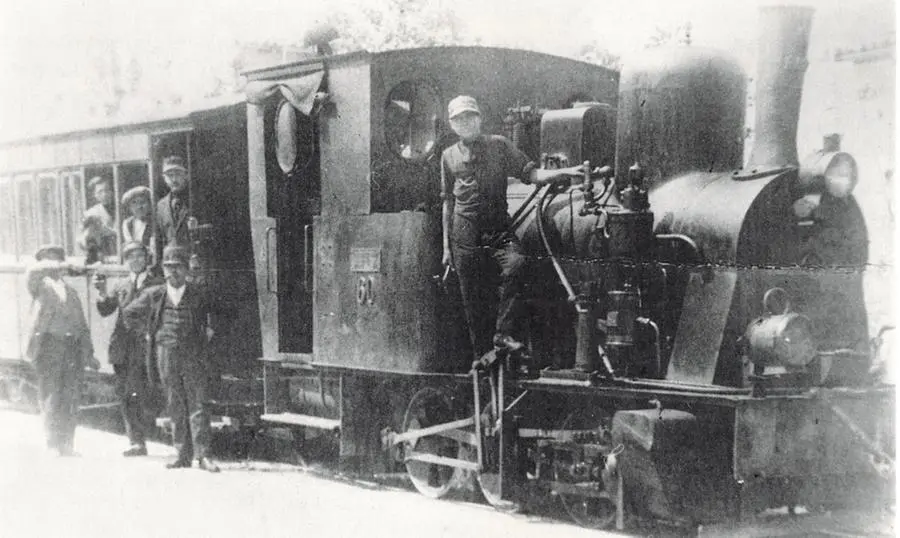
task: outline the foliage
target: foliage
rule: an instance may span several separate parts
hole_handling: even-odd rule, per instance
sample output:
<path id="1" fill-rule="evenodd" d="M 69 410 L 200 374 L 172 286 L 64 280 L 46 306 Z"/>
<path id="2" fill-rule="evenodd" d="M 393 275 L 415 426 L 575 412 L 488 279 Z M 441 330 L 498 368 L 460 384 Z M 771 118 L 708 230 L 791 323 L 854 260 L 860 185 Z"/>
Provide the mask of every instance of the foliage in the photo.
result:
<path id="1" fill-rule="evenodd" d="M 355 7 L 345 7 L 336 11 L 324 21 L 339 30 L 340 35 L 335 44 L 335 52 L 345 52 L 353 50 L 363 49 L 375 52 L 387 50 L 430 46 L 472 44 L 472 40 L 467 40 L 462 31 L 463 24 L 453 12 L 434 0 L 387 0 Z"/>

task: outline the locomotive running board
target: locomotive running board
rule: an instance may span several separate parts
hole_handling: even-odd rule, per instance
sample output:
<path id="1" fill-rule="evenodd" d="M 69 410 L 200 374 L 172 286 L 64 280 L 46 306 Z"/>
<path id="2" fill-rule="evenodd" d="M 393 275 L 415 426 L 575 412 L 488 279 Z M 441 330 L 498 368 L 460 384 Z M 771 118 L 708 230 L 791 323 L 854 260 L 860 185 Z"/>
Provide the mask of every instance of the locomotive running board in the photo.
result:
<path id="1" fill-rule="evenodd" d="M 316 416 L 293 413 L 269 413 L 260 416 L 260 420 L 265 422 L 312 428 L 331 431 L 336 431 L 340 429 L 342 422 L 338 419 L 330 419 Z"/>

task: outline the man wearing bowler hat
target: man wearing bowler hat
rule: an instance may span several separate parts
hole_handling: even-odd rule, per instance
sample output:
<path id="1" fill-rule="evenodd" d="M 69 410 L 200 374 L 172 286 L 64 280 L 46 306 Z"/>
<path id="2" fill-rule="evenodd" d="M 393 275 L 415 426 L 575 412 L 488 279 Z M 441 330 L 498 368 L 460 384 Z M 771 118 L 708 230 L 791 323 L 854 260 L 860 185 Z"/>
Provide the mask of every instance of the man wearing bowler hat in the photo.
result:
<path id="1" fill-rule="evenodd" d="M 188 226 L 188 221 L 190 214 L 189 184 L 190 180 L 189 174 L 183 159 L 178 156 L 168 156 L 163 161 L 162 172 L 165 183 L 169 189 L 169 193 L 157 202 L 156 213 L 156 221 L 159 231 L 160 242 L 163 246 L 175 244 L 185 246 L 189 245 L 190 240 Z"/>
<path id="2" fill-rule="evenodd" d="M 482 134 L 482 116 L 477 102 L 472 96 L 460 95 L 448 103 L 448 115 L 451 128 L 459 137 L 459 141 L 444 150 L 441 160 L 441 186 L 443 237 L 443 265 L 456 268 L 472 347 L 477 358 L 493 346 L 518 349 L 522 346 L 513 336 L 515 321 L 518 314 L 521 290 L 520 274 L 525 262 L 524 253 L 516 235 L 509 230 L 507 187 L 509 178 L 518 178 L 524 183 L 540 185 L 583 174 L 583 165 L 551 170 L 538 169 L 535 162 L 503 136 Z M 495 315 L 494 332 L 489 329 L 488 301 L 483 298 L 492 295 L 482 288 L 491 271 L 499 271 L 501 278 L 498 307 Z"/>
<path id="3" fill-rule="evenodd" d="M 122 412 L 130 447 L 122 453 L 127 457 L 147 455 L 146 437 L 149 432 L 152 418 L 150 399 L 152 388 L 148 374 L 147 354 L 148 345 L 144 335 L 127 329 L 122 312 L 143 290 L 165 283 L 163 279 L 148 270 L 149 253 L 144 245 L 138 242 L 128 242 L 123 245 L 123 257 L 129 269 L 129 275 L 117 282 L 109 293 L 105 276 L 97 273 L 94 285 L 98 292 L 97 309 L 101 316 L 106 317 L 119 310 L 120 314 L 117 319 L 109 342 L 109 362 L 114 368 L 117 389 L 122 407 Z"/>
<path id="4" fill-rule="evenodd" d="M 213 333 L 209 325 L 210 306 L 200 288 L 188 281 L 189 252 L 185 247 L 171 245 L 164 248 L 162 262 L 166 283 L 146 289 L 122 311 L 127 328 L 149 336 L 155 344 L 157 362 L 160 378 L 166 390 L 169 414 L 172 420 L 174 445 L 178 452 L 177 459 L 166 466 L 171 469 L 191 467 L 193 459 L 197 460 L 200 468 L 212 472 L 218 472 L 220 468 L 207 457 L 211 435 L 209 417 L 203 405 L 207 397 L 207 344 Z"/>
<path id="5" fill-rule="evenodd" d="M 39 248 L 35 254 L 36 263 L 29 267 L 26 273 L 27 288 L 33 299 L 28 345 L 26 355 L 33 364 L 37 377 L 41 411 L 45 429 L 47 447 L 56 451 L 63 456 L 72 455 L 80 395 L 80 386 L 83 370 L 87 365 L 96 370 L 100 365 L 94 356 L 90 332 L 80 300 L 75 290 L 63 281 L 62 276 L 68 269 L 63 248 L 55 244 Z"/>

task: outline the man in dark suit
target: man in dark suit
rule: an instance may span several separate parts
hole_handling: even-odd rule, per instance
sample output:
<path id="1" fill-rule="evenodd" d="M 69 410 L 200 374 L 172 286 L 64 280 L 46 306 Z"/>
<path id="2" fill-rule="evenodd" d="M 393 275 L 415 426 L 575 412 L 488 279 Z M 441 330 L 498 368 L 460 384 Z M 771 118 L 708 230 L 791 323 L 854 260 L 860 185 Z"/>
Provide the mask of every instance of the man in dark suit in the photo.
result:
<path id="1" fill-rule="evenodd" d="M 207 344 L 213 333 L 210 327 L 210 306 L 200 287 L 187 281 L 189 258 L 187 249 L 180 246 L 169 246 L 164 249 L 162 261 L 166 284 L 152 287 L 143 292 L 122 311 L 124 322 L 129 329 L 149 335 L 155 342 L 159 374 L 167 393 L 169 414 L 172 420 L 174 445 L 178 452 L 177 459 L 166 466 L 171 469 L 191 467 L 193 459 L 197 459 L 200 468 L 212 472 L 219 472 L 218 466 L 207 458 L 211 434 L 209 417 L 203 405 L 207 397 L 207 379 L 208 371 Z"/>
<path id="2" fill-rule="evenodd" d="M 122 412 L 130 447 L 122 454 L 127 457 L 147 455 L 146 437 L 149 432 L 152 414 L 150 410 L 151 387 L 147 372 L 147 357 L 148 345 L 144 335 L 130 330 L 125 326 L 124 316 L 119 315 L 109 342 L 109 361 L 115 372 L 117 389 L 122 405 Z M 144 290 L 164 283 L 163 279 L 148 270 L 148 251 L 142 243 L 130 242 L 123 245 L 123 256 L 130 271 L 127 277 L 116 282 L 111 293 L 107 293 L 107 283 L 104 275 L 95 276 L 95 286 L 98 292 L 97 309 L 101 316 L 106 317 L 125 308 Z"/>
<path id="3" fill-rule="evenodd" d="M 94 356 L 90 332 L 80 300 L 75 290 L 61 279 L 67 269 L 63 247 L 54 245 L 41 247 L 35 254 L 36 263 L 26 271 L 27 288 L 33 300 L 28 346 L 26 354 L 34 366 L 38 381 L 38 389 L 48 448 L 56 450 L 63 456 L 72 455 L 80 395 L 80 384 L 84 367 L 87 365 L 96 370 L 100 365 Z"/>
<path id="4" fill-rule="evenodd" d="M 188 222 L 190 215 L 189 183 L 190 179 L 187 169 L 182 158 L 177 156 L 171 156 L 164 159 L 162 170 L 164 180 L 170 192 L 157 202 L 156 213 L 156 221 L 159 231 L 160 241 L 163 246 L 175 244 L 188 247 L 190 241 Z"/>

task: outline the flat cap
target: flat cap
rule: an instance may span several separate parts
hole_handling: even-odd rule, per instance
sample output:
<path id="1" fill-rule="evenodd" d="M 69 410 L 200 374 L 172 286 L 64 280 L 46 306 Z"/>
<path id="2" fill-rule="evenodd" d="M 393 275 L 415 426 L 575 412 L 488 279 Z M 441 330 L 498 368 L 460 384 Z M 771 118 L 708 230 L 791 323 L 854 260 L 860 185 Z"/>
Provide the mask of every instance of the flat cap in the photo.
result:
<path id="1" fill-rule="evenodd" d="M 35 259 L 39 261 L 53 257 L 63 260 L 65 259 L 65 252 L 62 246 L 54 244 L 42 245 L 37 249 L 34 255 Z"/>
<path id="2" fill-rule="evenodd" d="M 149 202 L 151 197 L 151 192 L 149 188 L 145 186 L 138 186 L 132 188 L 125 192 L 122 198 L 122 206 L 128 207 L 132 201 L 133 201 L 137 198 L 142 196 L 146 197 Z"/>
<path id="3" fill-rule="evenodd" d="M 187 248 L 176 245 L 166 246 L 163 252 L 162 261 L 163 265 L 179 265 L 189 266 L 190 255 Z"/>
<path id="4" fill-rule="evenodd" d="M 179 156 L 168 156 L 163 160 L 162 173 L 165 174 L 172 171 L 176 170 L 187 171 L 183 158 Z"/>
<path id="5" fill-rule="evenodd" d="M 122 248 L 122 254 L 123 258 L 128 256 L 132 251 L 138 250 L 142 250 L 146 255 L 147 251 L 147 247 L 140 242 L 134 241 L 129 241 L 124 244 Z"/>
<path id="6" fill-rule="evenodd" d="M 93 190 L 97 185 L 105 183 L 109 183 L 109 179 L 105 177 L 101 176 L 93 176 L 88 182 L 88 186 L 89 190 Z"/>
<path id="7" fill-rule="evenodd" d="M 465 112 L 472 112 L 481 115 L 481 112 L 477 102 L 472 96 L 460 95 L 451 100 L 448 105 L 448 117 L 451 119 Z"/>

